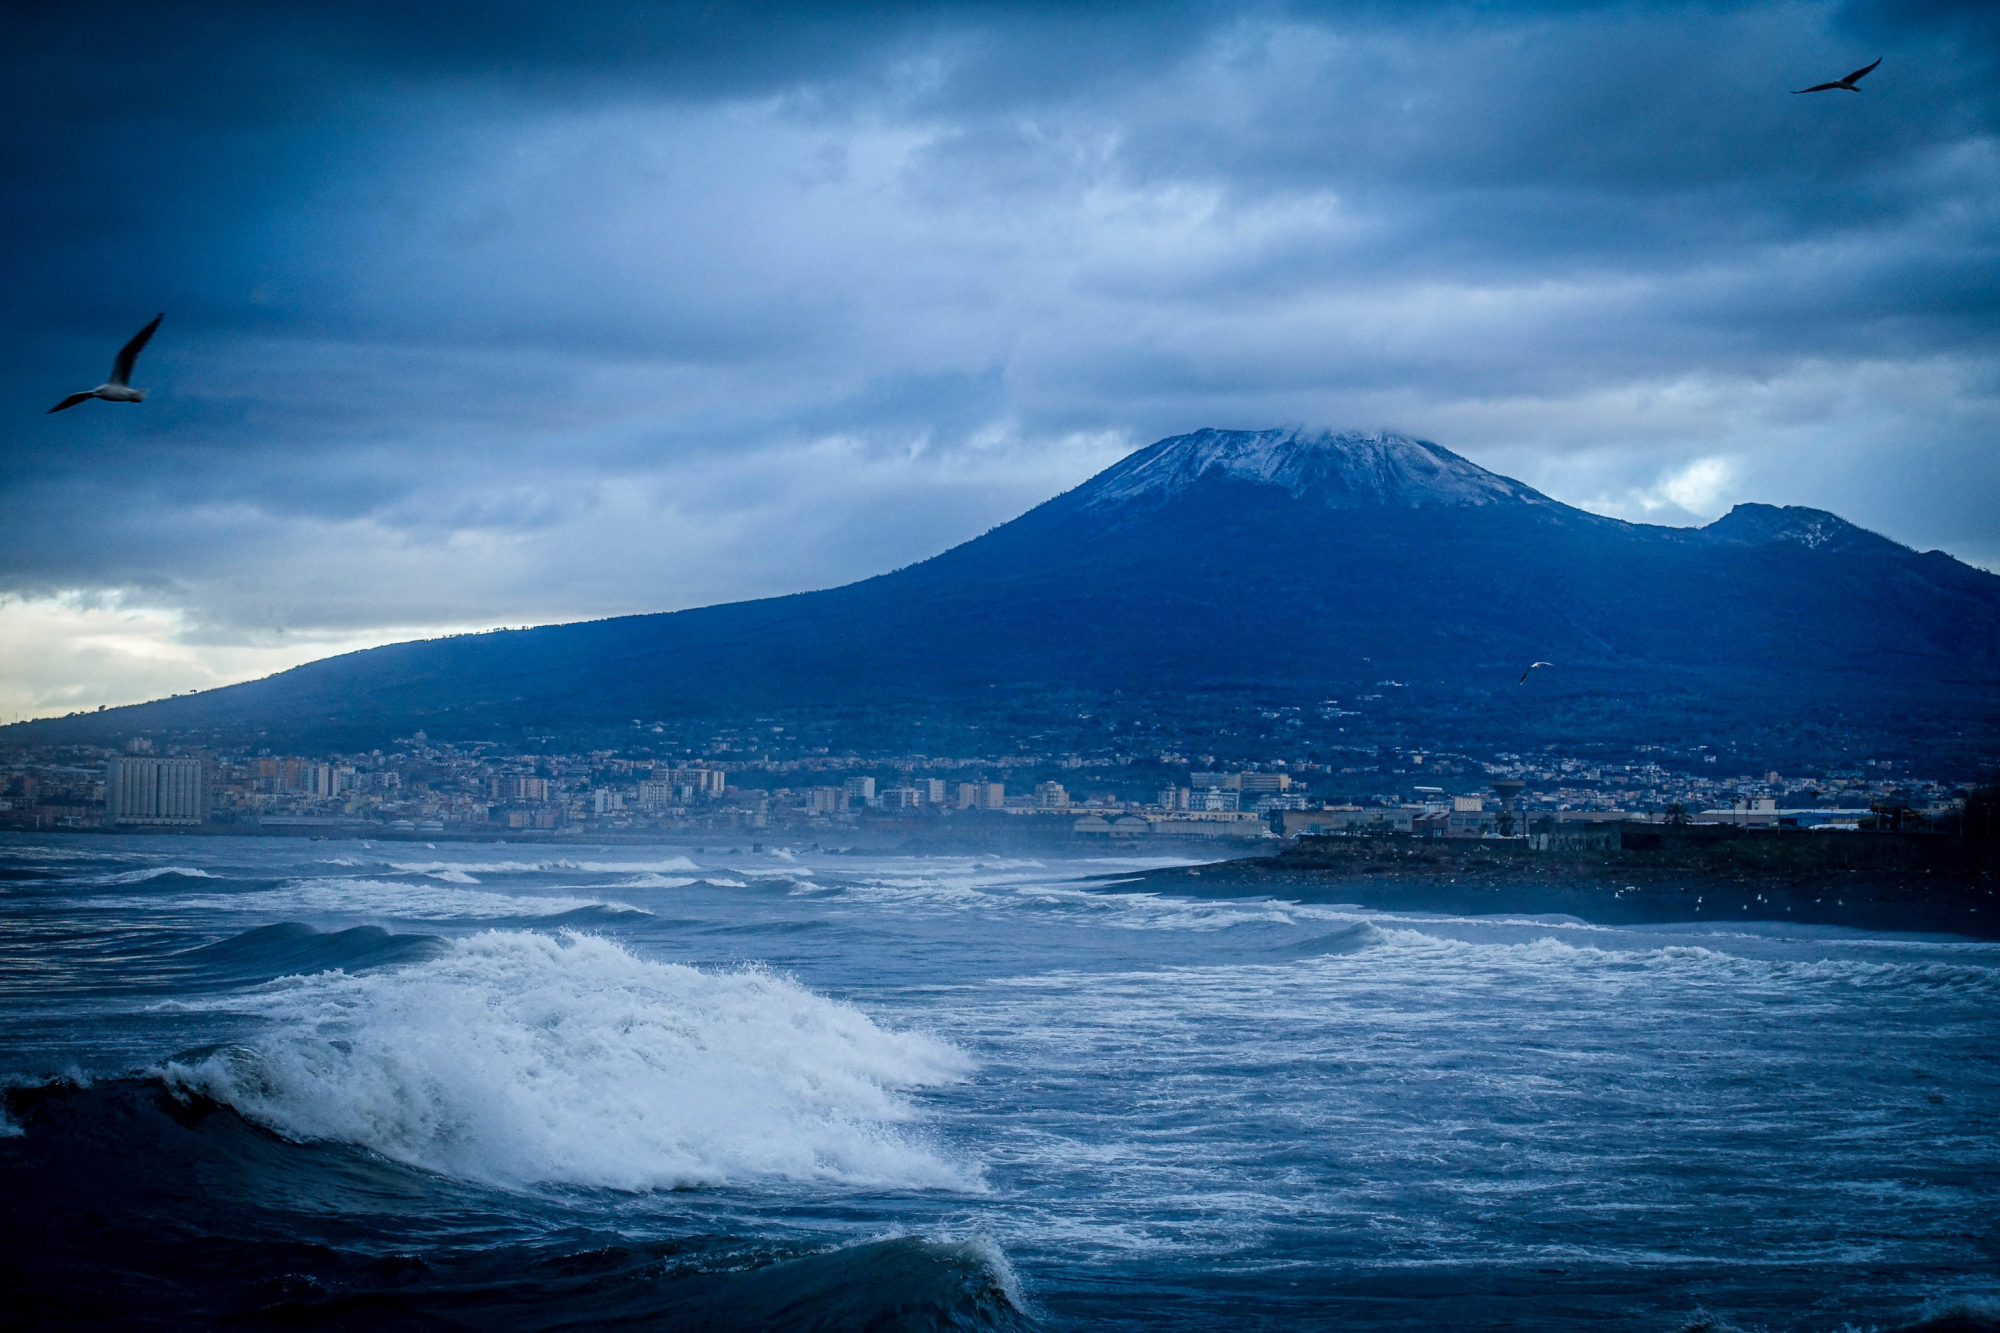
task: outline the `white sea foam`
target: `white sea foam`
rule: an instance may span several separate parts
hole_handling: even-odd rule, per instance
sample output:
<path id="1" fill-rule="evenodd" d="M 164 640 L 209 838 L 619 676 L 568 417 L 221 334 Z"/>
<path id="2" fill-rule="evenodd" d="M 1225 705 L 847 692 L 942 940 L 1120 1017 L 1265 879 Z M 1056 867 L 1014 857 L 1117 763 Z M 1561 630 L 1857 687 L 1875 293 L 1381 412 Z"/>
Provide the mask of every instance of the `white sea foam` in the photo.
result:
<path id="1" fill-rule="evenodd" d="M 1777 989 L 1798 997 L 1814 992 L 1833 996 L 1850 989 L 1918 989 L 1986 995 L 2000 993 L 2000 966 L 1925 958 L 1901 962 L 1823 954 L 1773 957 L 1731 952 L 1701 944 L 1678 943 L 1638 948 L 1608 948 L 1546 936 L 1508 942 L 1465 940 L 1406 927 L 1433 923 L 1376 917 L 1381 942 L 1395 953 L 1398 967 L 1436 968 L 1440 984 L 1474 983 L 1509 975 L 1624 990 L 1629 987 L 1720 988 L 1741 992 Z"/>
<path id="2" fill-rule="evenodd" d="M 203 910 L 270 915 L 358 915 L 429 921 L 465 919 L 478 920 L 535 918 L 600 906 L 638 913 L 644 909 L 605 898 L 558 895 L 507 894 L 435 884 L 357 879 L 323 878 L 304 880 L 273 889 L 233 894 L 188 894 L 147 901 L 146 907 L 164 910 Z M 105 898 L 86 901 L 85 906 L 130 908 L 127 899 Z"/>
<path id="3" fill-rule="evenodd" d="M 219 878 L 212 873 L 198 868 L 176 865 L 171 865 L 119 873 L 104 878 L 101 882 L 108 884 L 128 884 L 142 882 L 166 875 L 173 875 L 192 878 Z"/>
<path id="4" fill-rule="evenodd" d="M 971 1065 L 954 1047 L 924 1035 L 886 1031 L 856 1009 L 759 970 L 712 972 L 640 959 L 611 941 L 589 935 L 491 931 L 457 942 L 447 956 L 406 968 L 349 976 L 335 972 L 284 980 L 218 1003 L 275 1019 L 283 1034 L 165 1069 L 172 1085 L 218 1098 L 289 1138 L 350 1142 L 444 1174 L 505 1184 L 557 1182 L 628 1190 L 777 1180 L 899 1188 L 978 1188 L 977 1174 L 949 1162 L 920 1142 L 906 1090 L 961 1079 Z"/>
<path id="5" fill-rule="evenodd" d="M 911 874 L 874 874 L 838 887 L 842 895 L 851 900 L 907 910 L 938 912 L 992 911 L 1054 913 L 1098 926 L 1132 930 L 1211 931 L 1252 923 L 1288 924 L 1297 919 L 1333 916 L 1323 910 L 1269 899 L 1211 900 L 1183 898 L 1157 892 L 1117 893 L 1050 883 L 1045 874 L 1019 874 L 999 868 Z"/>
<path id="6" fill-rule="evenodd" d="M 672 877 L 649 873 L 619 883 L 613 887 L 628 888 L 681 888 L 700 882 L 696 879 L 688 877 Z"/>

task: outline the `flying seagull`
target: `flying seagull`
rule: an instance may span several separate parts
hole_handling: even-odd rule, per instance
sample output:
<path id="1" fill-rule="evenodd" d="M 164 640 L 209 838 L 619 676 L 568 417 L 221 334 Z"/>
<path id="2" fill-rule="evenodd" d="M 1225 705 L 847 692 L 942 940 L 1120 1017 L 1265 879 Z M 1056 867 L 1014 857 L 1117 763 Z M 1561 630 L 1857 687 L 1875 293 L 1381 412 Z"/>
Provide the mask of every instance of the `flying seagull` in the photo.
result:
<path id="1" fill-rule="evenodd" d="M 127 343 L 117 355 L 108 381 L 92 390 L 71 394 L 49 410 L 50 413 L 60 412 L 93 398 L 114 402 L 138 403 L 144 400 L 147 390 L 131 388 L 129 382 L 137 358 L 163 319 L 163 314 L 158 314 Z"/>
<path id="2" fill-rule="evenodd" d="M 1817 85 L 1801 90 L 1794 90 L 1794 94 L 1833 90 L 1860 91 L 1856 83 L 1880 64 L 1883 61 L 1879 57 L 1875 62 L 1852 72 L 1838 80 Z"/>
<path id="3" fill-rule="evenodd" d="M 1533 670 L 1542 667 L 1555 665 L 1553 663 L 1545 661 L 1537 661 L 1532 663 L 1523 673 L 1519 683 L 1524 684 Z"/>

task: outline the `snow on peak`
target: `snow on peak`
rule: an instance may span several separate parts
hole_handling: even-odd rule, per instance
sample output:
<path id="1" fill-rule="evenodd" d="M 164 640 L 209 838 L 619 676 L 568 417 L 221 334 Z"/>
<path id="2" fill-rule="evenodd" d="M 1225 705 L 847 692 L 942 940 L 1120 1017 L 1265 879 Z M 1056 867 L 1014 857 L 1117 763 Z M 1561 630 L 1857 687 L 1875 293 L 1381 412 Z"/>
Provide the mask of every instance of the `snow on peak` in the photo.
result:
<path id="1" fill-rule="evenodd" d="M 1088 508 L 1121 506 L 1144 499 L 1167 500 L 1207 477 L 1282 487 L 1295 497 L 1320 499 L 1331 508 L 1475 506 L 1498 503 L 1555 503 L 1529 487 L 1486 470 L 1433 443 L 1383 431 L 1311 432 L 1296 429 L 1237 431 L 1207 429 L 1161 441 L 1124 459 L 1080 488 L 1077 499 Z"/>

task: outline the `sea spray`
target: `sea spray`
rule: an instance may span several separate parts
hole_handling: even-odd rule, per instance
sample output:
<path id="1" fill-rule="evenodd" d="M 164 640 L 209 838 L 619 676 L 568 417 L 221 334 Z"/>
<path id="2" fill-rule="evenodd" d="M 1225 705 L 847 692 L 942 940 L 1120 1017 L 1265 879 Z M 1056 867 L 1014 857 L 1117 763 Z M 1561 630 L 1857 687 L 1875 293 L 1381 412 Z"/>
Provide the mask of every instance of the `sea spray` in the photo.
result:
<path id="1" fill-rule="evenodd" d="M 502 1184 L 553 1182 L 633 1190 L 765 1181 L 817 1182 L 881 1188 L 978 1188 L 977 1173 L 951 1162 L 920 1140 L 907 1090 L 961 1080 L 972 1066 L 956 1048 L 921 1034 L 885 1031 L 857 1009 L 760 970 L 709 971 L 641 959 L 610 941 L 590 935 L 489 931 L 455 943 L 448 955 L 417 966 L 356 976 L 328 973 L 276 982 L 229 1003 L 276 1021 L 274 1034 L 163 1069 L 171 1087 L 217 1099 L 290 1139 L 344 1141 L 444 1174 Z"/>

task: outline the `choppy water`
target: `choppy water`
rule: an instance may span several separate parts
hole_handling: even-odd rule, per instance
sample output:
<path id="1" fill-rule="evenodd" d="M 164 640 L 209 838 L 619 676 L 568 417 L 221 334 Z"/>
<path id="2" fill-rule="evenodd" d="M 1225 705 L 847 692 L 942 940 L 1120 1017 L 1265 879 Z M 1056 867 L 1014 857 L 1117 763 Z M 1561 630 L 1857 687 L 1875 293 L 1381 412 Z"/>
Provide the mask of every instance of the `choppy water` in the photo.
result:
<path id="1" fill-rule="evenodd" d="M 2000 945 L 1779 926 L 1603 928 L 1565 919 L 1447 918 L 1270 901 L 1198 901 L 1085 880 L 1157 863 L 492 845 L 14 836 L 0 842 L 0 1068 L 13 1087 L 0 1143 L 0 1300 L 23 1325 L 557 1328 L 1675 1328 L 1708 1319 L 1746 1328 L 1988 1327 L 2000 1287 Z"/>

